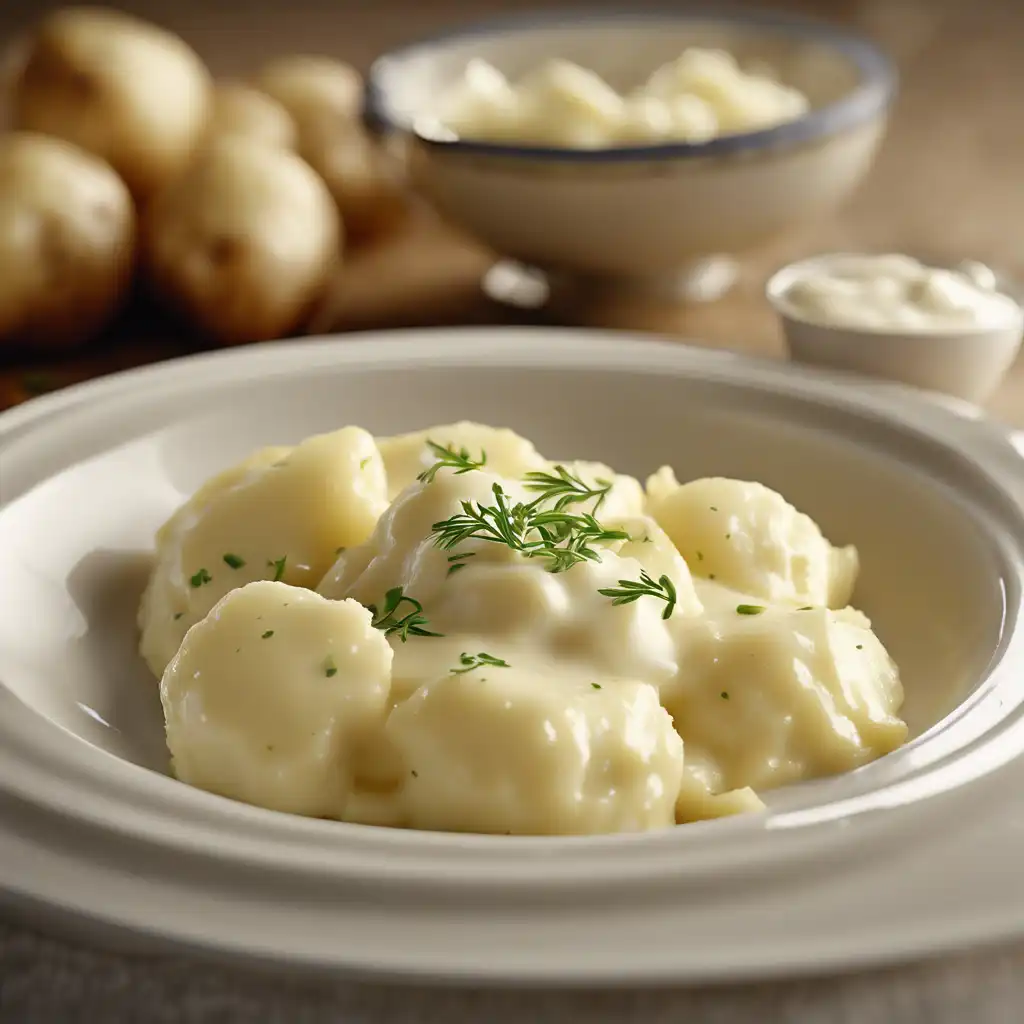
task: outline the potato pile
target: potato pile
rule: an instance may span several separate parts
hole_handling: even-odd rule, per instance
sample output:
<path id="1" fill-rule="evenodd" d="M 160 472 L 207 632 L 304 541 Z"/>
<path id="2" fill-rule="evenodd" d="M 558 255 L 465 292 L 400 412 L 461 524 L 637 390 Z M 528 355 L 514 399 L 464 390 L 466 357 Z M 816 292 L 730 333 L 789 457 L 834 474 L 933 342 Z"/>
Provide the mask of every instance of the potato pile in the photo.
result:
<path id="1" fill-rule="evenodd" d="M 404 222 L 409 200 L 359 121 L 363 81 L 355 68 L 325 57 L 287 56 L 271 60 L 247 81 L 215 81 L 197 54 L 178 36 L 128 14 L 97 7 L 67 7 L 45 17 L 24 42 L 6 90 L 12 129 L 0 136 L 0 349 L 22 346 L 53 350 L 71 348 L 94 339 L 118 312 L 137 277 L 194 328 L 217 343 L 232 344 L 284 337 L 300 332 L 325 293 L 345 249 L 374 240 Z"/>

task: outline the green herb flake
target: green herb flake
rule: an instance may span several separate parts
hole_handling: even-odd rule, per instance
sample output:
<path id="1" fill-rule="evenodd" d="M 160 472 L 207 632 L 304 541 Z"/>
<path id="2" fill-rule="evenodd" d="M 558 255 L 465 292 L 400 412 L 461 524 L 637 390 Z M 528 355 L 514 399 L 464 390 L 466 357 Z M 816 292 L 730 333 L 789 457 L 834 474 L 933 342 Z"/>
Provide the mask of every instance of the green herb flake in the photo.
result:
<path id="1" fill-rule="evenodd" d="M 329 678 L 337 674 L 338 670 L 336 663 L 332 655 L 328 655 L 324 661 L 324 675 Z"/>
<path id="2" fill-rule="evenodd" d="M 766 610 L 765 606 L 748 604 L 739 604 L 736 609 L 737 614 L 749 616 L 762 614 Z"/>
<path id="3" fill-rule="evenodd" d="M 345 546 L 340 546 L 335 549 L 335 556 L 339 556 L 347 550 Z"/>
<path id="4" fill-rule="evenodd" d="M 200 568 L 190 579 L 190 583 L 193 588 L 198 588 L 211 582 L 212 577 L 206 568 Z"/>
<path id="5" fill-rule="evenodd" d="M 527 472 L 524 478 L 525 489 L 539 495 L 530 505 L 534 506 L 553 500 L 553 511 L 562 511 L 571 505 L 593 500 L 594 504 L 590 512 L 595 515 L 613 487 L 612 481 L 595 477 L 594 485 L 589 485 L 577 474 L 570 471 L 563 465 L 555 465 L 551 473 L 536 471 Z"/>
<path id="6" fill-rule="evenodd" d="M 602 685 L 598 683 L 594 682 L 591 682 L 591 687 L 596 690 L 600 690 L 602 689 Z"/>
<path id="7" fill-rule="evenodd" d="M 857 644 L 856 647 L 857 650 L 863 650 L 864 646 L 863 644 Z"/>
<path id="8" fill-rule="evenodd" d="M 412 777 L 418 778 L 419 774 L 416 770 L 412 769 L 411 772 Z"/>
<path id="9" fill-rule="evenodd" d="M 223 561 L 232 569 L 238 570 L 246 565 L 245 561 L 238 555 L 231 553 L 227 553 L 223 555 Z"/>
<path id="10" fill-rule="evenodd" d="M 286 566 L 287 556 L 283 556 L 275 560 L 268 560 L 267 567 L 274 569 L 273 581 L 277 582 L 281 581 L 284 575 Z"/>
<path id="11" fill-rule="evenodd" d="M 268 639 L 274 636 L 274 630 L 269 629 L 261 634 L 261 639 Z"/>
<path id="12" fill-rule="evenodd" d="M 731 540 L 731 533 L 726 533 L 725 535 L 725 539 L 727 540 Z"/>
<path id="13" fill-rule="evenodd" d="M 451 674 L 460 675 L 485 666 L 496 667 L 510 667 L 506 661 L 484 652 L 473 655 L 464 651 L 459 657 L 459 666 L 451 669 Z"/>
<path id="14" fill-rule="evenodd" d="M 361 470 L 366 468 L 372 461 L 372 457 L 368 456 L 360 460 L 359 467 Z"/>
<path id="15" fill-rule="evenodd" d="M 719 511 L 717 507 L 715 506 L 710 506 L 710 510 L 714 512 L 718 512 Z"/>
<path id="16" fill-rule="evenodd" d="M 545 568 L 552 573 L 563 572 L 583 561 L 601 561 L 595 543 L 631 539 L 627 531 L 607 529 L 590 513 L 570 513 L 563 508 L 545 509 L 537 502 L 511 504 L 501 485 L 496 482 L 492 486 L 494 504 L 469 501 L 461 502 L 461 513 L 431 525 L 435 545 L 443 550 L 450 551 L 467 540 L 474 539 L 503 545 L 521 553 L 525 558 L 541 558 L 547 562 Z"/>
<path id="17" fill-rule="evenodd" d="M 699 551 L 696 551 L 696 556 L 698 561 L 703 561 L 704 557 L 703 552 Z"/>
<path id="18" fill-rule="evenodd" d="M 797 610 L 802 612 L 803 611 L 809 611 L 813 610 L 813 606 L 803 606 L 797 609 Z"/>
<path id="19" fill-rule="evenodd" d="M 444 468 L 452 468 L 455 475 L 461 475 L 471 471 L 479 470 L 487 463 L 486 451 L 481 450 L 479 461 L 474 459 L 464 446 L 456 450 L 454 445 L 442 446 L 429 439 L 425 442 L 427 447 L 435 456 L 437 461 L 417 476 L 417 480 L 424 483 L 432 483 L 439 471 Z"/>
<path id="20" fill-rule="evenodd" d="M 366 605 L 372 616 L 372 625 L 383 631 L 385 636 L 396 634 L 402 642 L 406 642 L 410 636 L 438 637 L 443 635 L 427 629 L 428 620 L 424 614 L 422 604 L 414 599 L 404 594 L 404 589 L 400 586 L 386 592 L 383 606 L 379 612 L 376 605 Z M 398 613 L 402 606 L 407 604 L 413 609 L 402 617 Z"/>
<path id="21" fill-rule="evenodd" d="M 677 602 L 677 593 L 674 585 L 668 575 L 661 575 L 656 583 L 646 571 L 642 569 L 639 581 L 619 580 L 617 588 L 605 588 L 597 590 L 599 594 L 612 598 L 613 607 L 633 603 L 643 596 L 651 596 L 667 602 L 661 618 L 667 619 L 671 616 Z"/>
<path id="22" fill-rule="evenodd" d="M 184 613 L 183 612 L 179 612 L 174 614 L 174 621 L 178 621 L 179 620 L 183 617 Z"/>
<path id="23" fill-rule="evenodd" d="M 712 581 L 716 579 L 716 574 L 712 573 L 708 574 L 708 579 Z"/>
<path id="24" fill-rule="evenodd" d="M 722 700 L 728 700 L 730 699 L 729 694 L 727 691 L 722 691 L 720 695 Z"/>

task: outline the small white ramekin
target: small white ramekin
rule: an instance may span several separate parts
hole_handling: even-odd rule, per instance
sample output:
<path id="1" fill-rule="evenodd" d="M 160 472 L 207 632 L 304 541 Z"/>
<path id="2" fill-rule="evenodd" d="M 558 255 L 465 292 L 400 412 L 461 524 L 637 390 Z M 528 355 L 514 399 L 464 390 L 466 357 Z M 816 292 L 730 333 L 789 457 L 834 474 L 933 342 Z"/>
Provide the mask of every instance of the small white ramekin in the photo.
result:
<path id="1" fill-rule="evenodd" d="M 994 325 L 962 326 L 938 330 L 871 329 L 819 322 L 804 314 L 786 299 L 788 290 L 796 282 L 852 254 L 829 253 L 787 265 L 773 274 L 766 286 L 767 299 L 778 315 L 791 358 L 799 362 L 891 380 L 981 404 L 997 389 L 1020 350 L 1024 333 L 1024 308 L 1019 306 L 1015 321 Z"/>

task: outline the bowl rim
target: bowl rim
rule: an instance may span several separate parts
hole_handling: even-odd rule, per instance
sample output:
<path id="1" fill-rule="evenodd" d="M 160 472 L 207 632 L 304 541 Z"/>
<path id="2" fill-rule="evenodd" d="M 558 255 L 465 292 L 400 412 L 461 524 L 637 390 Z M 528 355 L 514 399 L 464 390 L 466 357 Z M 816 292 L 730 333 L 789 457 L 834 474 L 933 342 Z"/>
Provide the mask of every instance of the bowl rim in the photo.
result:
<path id="1" fill-rule="evenodd" d="M 939 341 L 974 343 L 980 338 L 999 338 L 1010 333 L 1024 341 L 1024 306 L 1013 296 L 1003 291 L 997 292 L 1016 308 L 1015 320 L 1005 323 L 959 324 L 948 327 L 901 329 L 897 327 L 879 327 L 830 322 L 802 313 L 787 301 L 786 290 L 806 273 L 844 260 L 876 256 L 905 255 L 886 251 L 831 250 L 817 253 L 789 262 L 773 271 L 764 287 L 765 298 L 776 314 L 785 321 L 812 328 L 823 338 L 834 340 L 845 337 L 852 341 L 896 341 L 910 345 Z M 925 264 L 936 269 L 946 269 L 932 264 Z"/>
<path id="2" fill-rule="evenodd" d="M 706 2 L 681 9 L 671 6 L 646 5 L 638 9 L 626 7 L 595 12 L 585 8 L 564 7 L 556 11 L 520 13 L 482 20 L 424 38 L 380 55 L 371 65 L 364 85 L 363 122 L 373 134 L 404 133 L 433 151 L 536 161 L 541 160 L 579 164 L 672 160 L 694 157 L 723 156 L 770 148 L 789 148 L 838 135 L 878 118 L 890 107 L 898 88 L 898 73 L 893 62 L 877 44 L 850 28 L 811 17 Z M 700 142 L 679 142 L 586 149 L 500 143 L 454 138 L 437 138 L 425 135 L 391 109 L 388 99 L 388 81 L 411 59 L 477 37 L 570 26 L 581 21 L 594 25 L 622 22 L 716 22 L 728 25 L 743 24 L 778 35 L 793 35 L 823 43 L 852 61 L 861 75 L 861 81 L 844 96 L 797 119 L 760 131 L 724 135 Z"/>

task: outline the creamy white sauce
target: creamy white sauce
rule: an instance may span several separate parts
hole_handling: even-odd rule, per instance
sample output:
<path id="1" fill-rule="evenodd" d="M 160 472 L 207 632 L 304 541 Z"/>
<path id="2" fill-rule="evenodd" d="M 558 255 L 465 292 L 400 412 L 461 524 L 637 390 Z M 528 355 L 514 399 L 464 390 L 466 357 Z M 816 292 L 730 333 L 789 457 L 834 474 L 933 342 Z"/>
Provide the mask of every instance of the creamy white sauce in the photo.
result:
<path id="1" fill-rule="evenodd" d="M 342 518 L 363 541 L 343 550 L 317 584 L 241 579 L 202 614 L 189 604 L 190 628 L 162 674 L 161 693 L 175 772 L 185 782 L 257 805 L 363 823 L 428 829 L 525 834 L 579 834 L 649 829 L 761 808 L 755 790 L 853 768 L 898 747 L 906 737 L 898 672 L 862 614 L 847 607 L 857 571 L 856 551 L 832 546 L 812 521 L 762 484 L 716 478 L 679 484 L 666 468 L 642 485 L 597 463 L 547 463 L 522 437 L 474 424 L 456 424 L 376 443 L 363 433 L 319 446 L 335 453 L 265 504 L 257 483 L 280 469 L 280 451 L 262 453 L 203 488 L 160 534 L 162 548 L 142 614 L 145 648 L 157 634 L 169 645 L 182 627 L 170 615 L 192 563 L 182 551 L 211 556 L 240 537 L 269 551 L 307 544 L 323 514 L 318 473 L 367 513 L 366 490 L 354 484 L 365 458 L 374 459 L 373 498 L 382 512 L 366 534 L 364 518 Z M 548 557 L 479 536 L 441 548 L 442 522 L 496 507 L 496 488 L 509 508 L 538 499 L 537 472 L 575 481 L 596 494 L 562 509 L 614 533 L 590 542 L 591 557 L 555 573 Z M 436 436 L 482 465 L 416 479 L 437 461 L 426 442 Z M 634 601 L 618 602 L 637 583 L 646 589 Z M 284 518 L 261 515 L 278 506 L 291 510 Z M 378 498 L 402 484 L 389 506 Z M 538 507 L 555 512 L 556 494 Z"/>
<path id="2" fill-rule="evenodd" d="M 567 148 L 598 148 L 619 144 L 642 144 L 673 141 L 702 142 L 717 136 L 765 129 L 803 116 L 810 109 L 806 95 L 777 81 L 768 70 L 743 70 L 729 52 L 690 47 L 677 59 L 657 68 L 642 86 L 622 95 L 593 71 L 563 59 L 548 60 L 513 84 L 493 65 L 477 58 L 469 62 L 461 80 L 443 96 L 436 123 L 424 122 L 417 127 L 424 132 L 488 141 L 548 145 Z"/>
<path id="3" fill-rule="evenodd" d="M 1013 299 L 995 290 L 992 275 L 929 267 L 910 257 L 899 255 L 851 255 L 824 262 L 797 279 L 782 294 L 782 298 L 798 317 L 819 323 L 877 330 L 940 331 L 946 329 L 1011 326 L 1022 319 L 1021 308 Z"/>

